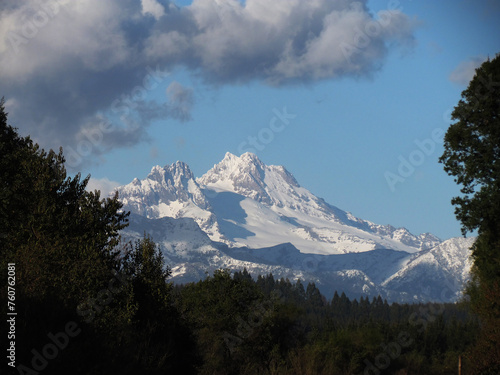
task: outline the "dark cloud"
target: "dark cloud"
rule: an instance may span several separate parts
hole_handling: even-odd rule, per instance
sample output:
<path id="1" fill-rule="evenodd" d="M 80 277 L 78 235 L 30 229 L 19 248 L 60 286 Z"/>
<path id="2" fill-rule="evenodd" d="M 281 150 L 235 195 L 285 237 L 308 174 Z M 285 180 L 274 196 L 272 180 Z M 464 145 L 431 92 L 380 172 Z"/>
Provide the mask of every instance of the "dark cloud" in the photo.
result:
<path id="1" fill-rule="evenodd" d="M 194 0 L 190 6 L 179 8 L 167 1 L 149 0 L 44 0 L 3 0 L 0 18 L 0 89 L 11 104 L 11 121 L 46 147 L 56 148 L 61 145 L 78 153 L 92 132 L 97 140 L 89 152 L 79 153 L 81 162 L 98 157 L 116 147 L 125 147 L 147 140 L 147 127 L 152 121 L 163 118 L 188 121 L 193 104 L 193 91 L 172 80 L 167 72 L 177 66 L 186 67 L 213 84 L 229 84 L 258 80 L 271 85 L 282 85 L 351 76 L 369 76 L 380 67 L 391 45 L 412 46 L 415 22 L 396 8 L 373 15 L 367 10 L 366 1 L 333 0 L 248 0 L 243 4 L 236 0 Z M 147 102 L 145 94 L 161 83 L 169 83 L 166 103 Z M 110 113 L 112 125 L 98 137 L 96 131 L 102 127 L 98 113 Z"/>
<path id="2" fill-rule="evenodd" d="M 171 116 L 182 121 L 187 121 L 191 119 L 191 109 L 194 104 L 194 100 L 193 89 L 182 86 L 179 82 L 174 81 L 167 87 L 166 92 L 168 102 L 165 104 L 168 109 Z"/>

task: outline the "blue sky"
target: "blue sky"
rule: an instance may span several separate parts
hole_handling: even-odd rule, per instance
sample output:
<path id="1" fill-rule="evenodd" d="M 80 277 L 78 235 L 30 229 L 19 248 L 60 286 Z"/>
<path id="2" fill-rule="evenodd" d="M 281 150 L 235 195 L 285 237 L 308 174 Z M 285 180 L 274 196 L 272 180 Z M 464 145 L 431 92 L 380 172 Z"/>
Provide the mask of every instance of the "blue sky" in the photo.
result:
<path id="1" fill-rule="evenodd" d="M 406 227 L 413 233 L 431 232 L 444 239 L 461 235 L 449 200 L 460 191 L 437 161 L 442 152 L 441 135 L 450 124 L 449 111 L 456 105 L 474 70 L 485 58 L 500 52 L 499 5 L 494 1 L 369 1 L 355 12 L 351 0 L 315 2 L 336 16 L 327 19 L 320 15 L 307 19 L 299 15 L 310 10 L 305 2 L 249 0 L 245 3 L 222 0 L 159 2 L 150 0 L 101 3 L 88 0 L 77 10 L 70 2 L 52 0 L 50 9 L 40 10 L 34 1 L 9 2 L 0 19 L 0 88 L 7 101 L 10 122 L 47 148 L 62 146 L 80 156 L 69 171 L 92 175 L 92 186 L 105 189 L 130 182 L 134 177 L 145 178 L 153 165 L 165 165 L 180 160 L 188 163 L 196 176 L 200 176 L 230 152 L 254 151 L 265 164 L 285 165 L 302 186 L 336 206 L 375 223 Z M 86 150 L 81 147 L 86 135 L 95 134 L 104 117 L 112 128 Z M 262 35 L 245 25 L 255 21 L 270 29 Z M 303 53 L 299 36 L 320 47 Z M 394 17 L 384 24 L 379 11 L 391 10 Z M 197 19 L 197 32 L 185 31 L 193 18 Z M 36 31 L 27 34 L 26 21 L 31 19 Z M 359 47 L 353 55 L 346 55 L 345 46 Z M 276 113 L 288 114 L 283 123 Z M 368 39 L 359 41 L 359 30 Z M 328 29 L 330 39 L 321 39 Z M 250 145 L 251 139 L 257 139 L 257 146 Z M 333 7 L 343 8 L 335 14 Z"/>

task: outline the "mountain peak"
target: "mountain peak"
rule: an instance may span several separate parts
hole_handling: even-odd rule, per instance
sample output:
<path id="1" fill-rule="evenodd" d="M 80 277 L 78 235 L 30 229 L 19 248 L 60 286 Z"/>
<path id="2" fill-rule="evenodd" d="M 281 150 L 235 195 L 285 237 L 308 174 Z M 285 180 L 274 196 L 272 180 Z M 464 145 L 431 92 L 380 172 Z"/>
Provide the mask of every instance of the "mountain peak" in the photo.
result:
<path id="1" fill-rule="evenodd" d="M 189 167 L 185 162 L 178 161 L 170 165 L 166 165 L 165 167 L 155 166 L 152 168 L 150 173 L 147 178 L 160 183 L 164 183 L 170 180 L 176 181 L 180 179 L 186 179 L 184 180 L 194 179 L 194 176 Z"/>
<path id="2" fill-rule="evenodd" d="M 257 200 L 263 200 L 270 203 L 270 198 L 266 192 L 264 180 L 265 179 L 267 166 L 254 154 L 250 153 L 245 153 L 239 157 L 228 152 L 225 156 L 224 159 L 201 177 L 197 179 L 198 183 L 207 187 L 212 188 L 232 191 Z"/>
<path id="3" fill-rule="evenodd" d="M 246 152 L 238 156 L 230 152 L 226 152 L 225 156 L 223 160 L 228 159 L 238 159 L 247 160 L 249 159 L 261 161 L 259 159 L 255 154 L 250 152 Z"/>
<path id="4" fill-rule="evenodd" d="M 207 207 L 208 203 L 195 180 L 192 172 L 187 164 L 180 161 L 178 161 L 164 167 L 158 165 L 153 167 L 146 179 L 140 180 L 136 178 L 129 184 L 117 188 L 124 206 L 132 212 L 151 218 L 156 218 L 166 216 L 182 216 L 179 212 L 193 206 L 203 209 Z"/>
<path id="5" fill-rule="evenodd" d="M 240 156 L 240 158 L 242 161 L 246 161 L 256 163 L 261 163 L 263 164 L 259 158 L 254 154 L 250 152 L 246 152 Z"/>
<path id="6" fill-rule="evenodd" d="M 226 168 L 233 169 L 237 166 L 241 167 L 242 166 L 249 166 L 253 165 L 253 166 L 262 168 L 266 166 L 255 154 L 248 152 L 245 153 L 240 156 L 235 155 L 229 152 L 228 151 L 222 161 L 213 167 L 220 166 L 226 166 Z"/>
<path id="7" fill-rule="evenodd" d="M 239 157 L 238 156 L 233 154 L 230 152 L 226 152 L 225 156 L 224 156 L 223 160 L 230 160 L 234 159 Z"/>

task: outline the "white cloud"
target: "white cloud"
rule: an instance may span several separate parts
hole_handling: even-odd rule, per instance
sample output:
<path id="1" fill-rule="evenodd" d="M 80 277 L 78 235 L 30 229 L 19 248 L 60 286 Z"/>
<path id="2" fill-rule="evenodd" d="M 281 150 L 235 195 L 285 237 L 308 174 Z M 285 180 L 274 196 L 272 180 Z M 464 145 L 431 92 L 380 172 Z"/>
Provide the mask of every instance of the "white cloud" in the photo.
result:
<path id="1" fill-rule="evenodd" d="M 114 181 L 112 181 L 107 178 L 96 179 L 91 177 L 87 185 L 86 190 L 88 191 L 92 191 L 97 190 L 101 191 L 101 196 L 102 198 L 107 197 L 112 193 L 115 188 L 121 185 L 123 185 L 118 182 Z"/>
<path id="2" fill-rule="evenodd" d="M 475 70 L 485 61 L 486 61 L 486 57 L 482 56 L 477 56 L 465 61 L 461 62 L 449 75 L 449 80 L 455 83 L 462 85 L 467 85 L 471 81 L 475 74 Z"/>
<path id="3" fill-rule="evenodd" d="M 19 109 L 20 109 L 20 105 L 19 100 L 11 98 L 9 99 L 7 99 L 4 105 L 5 105 L 5 108 L 6 112 L 10 114 L 15 111 Z"/>
<path id="4" fill-rule="evenodd" d="M 146 42 L 148 55 L 156 58 L 169 57 L 190 67 L 195 67 L 209 80 L 220 83 L 237 82 L 260 79 L 274 85 L 292 83 L 296 81 L 307 82 L 349 75 L 369 75 L 381 65 L 390 45 L 411 46 L 414 40 L 413 31 L 418 23 L 396 9 L 379 13 L 378 18 L 374 18 L 364 2 L 345 0 L 317 0 L 313 1 L 291 0 L 248 0 L 244 3 L 234 0 L 195 0 L 191 5 L 183 9 L 187 26 L 190 20 L 195 20 L 183 33 L 166 25 L 156 29 Z"/>
<path id="5" fill-rule="evenodd" d="M 182 121 L 188 120 L 194 103 L 192 90 L 173 83 L 168 94 L 170 101 L 164 106 L 135 99 L 131 104 L 126 100 L 144 92 L 145 78 L 153 71 L 168 71 L 180 65 L 214 84 L 233 84 L 259 80 L 271 85 L 283 85 L 354 76 L 369 76 L 380 68 L 391 47 L 412 45 L 415 22 L 396 9 L 373 15 L 367 7 L 368 0 L 245 0 L 194 0 L 191 5 L 179 8 L 165 0 L 46 0 L 3 0 L 0 15 L 0 80 L 4 96 L 13 103 L 19 103 L 22 109 L 14 111 L 12 122 L 47 148 L 83 149 L 78 155 L 91 160 L 115 148 L 132 146 L 147 139 L 147 127 L 154 118 L 171 118 Z M 123 111 L 116 115 L 127 119 L 100 138 L 88 153 L 88 140 L 84 137 L 98 122 L 96 114 L 114 110 L 116 102 Z M 155 75 L 155 84 L 165 80 L 165 74 Z"/>
<path id="6" fill-rule="evenodd" d="M 39 75 L 42 71 L 48 76 L 75 64 L 81 69 L 100 71 L 129 61 L 131 51 L 127 44 L 125 32 L 120 26 L 122 21 L 131 16 L 122 10 L 120 4 L 115 1 L 88 0 L 75 2 L 71 1 L 53 0 L 42 3 L 36 0 L 24 0 L 18 2 L 17 6 L 0 14 L 0 24 L 6 23 L 10 28 L 0 28 L 0 61 L 3 65 L 0 75 L 3 79 L 27 80 L 33 75 Z"/>
<path id="7" fill-rule="evenodd" d="M 253 79 L 263 79 L 274 84 L 300 80 L 304 81 L 333 78 L 349 74 L 358 75 L 369 74 L 386 56 L 389 44 L 411 44 L 415 22 L 398 10 L 385 11 L 385 17 L 375 18 L 367 9 L 367 1 L 339 0 L 316 0 L 312 1 L 292 0 L 248 0 L 242 4 L 236 0 L 194 0 L 191 5 L 181 8 L 171 5 L 166 8 L 156 0 L 111 0 L 107 1 L 91 0 L 70 1 L 50 0 L 55 5 L 50 13 L 35 0 L 6 0 L 9 6 L 0 15 L 0 59 L 2 66 L 0 78 L 6 80 L 28 80 L 30 76 L 44 74 L 47 78 L 74 69 L 95 74 L 117 69 L 143 68 L 159 63 L 165 66 L 183 65 L 199 71 L 209 80 L 221 82 L 247 81 Z M 345 46 L 355 52 L 346 55 Z M 11 35 L 19 36 L 18 42 Z M 153 18 L 139 15 L 153 15 Z"/>
<path id="8" fill-rule="evenodd" d="M 157 20 L 162 17 L 165 13 L 165 8 L 159 3 L 155 0 L 141 0 L 142 10 L 142 14 L 149 14 L 151 15 Z"/>

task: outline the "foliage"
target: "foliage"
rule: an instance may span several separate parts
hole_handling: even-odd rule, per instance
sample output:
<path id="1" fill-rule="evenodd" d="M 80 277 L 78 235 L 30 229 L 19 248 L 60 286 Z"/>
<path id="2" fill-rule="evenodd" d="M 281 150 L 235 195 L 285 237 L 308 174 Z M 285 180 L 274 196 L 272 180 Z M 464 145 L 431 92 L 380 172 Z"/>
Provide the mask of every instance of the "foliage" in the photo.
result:
<path id="1" fill-rule="evenodd" d="M 450 126 L 445 136 L 444 152 L 440 159 L 447 173 L 455 177 L 455 181 L 461 186 L 462 197 L 455 197 L 452 202 L 456 207 L 457 218 L 462 222 L 464 233 L 478 229 L 480 233 L 486 230 L 494 230 L 499 228 L 494 224 L 498 222 L 500 207 L 500 68 L 500 55 L 491 60 L 486 61 L 476 71 L 476 75 L 469 84 L 468 88 L 462 92 L 462 98 L 452 112 L 452 119 L 457 121 Z"/>
<path id="2" fill-rule="evenodd" d="M 411 305 L 389 304 L 380 297 L 369 299 L 351 300 L 343 293 L 336 293 L 330 302 L 320 295 L 321 305 L 314 296 L 319 293 L 312 282 L 304 288 L 300 280 L 294 283 L 285 279 L 275 280 L 272 274 L 252 279 L 245 270 L 236 272 L 231 276 L 228 270 L 219 270 L 201 282 L 175 287 L 178 306 L 195 334 L 199 352 L 203 357 L 202 364 L 198 369 L 199 374 L 357 374 L 364 373 L 368 363 L 377 363 L 378 356 L 384 353 L 384 347 L 394 348 L 395 343 L 400 345 L 397 353 L 380 373 L 394 374 L 407 372 L 414 374 L 454 374 L 459 356 L 464 354 L 475 342 L 478 321 L 468 313 L 466 307 L 453 304 L 427 304 Z M 470 364 L 464 357 L 464 368 Z"/>
<path id="3" fill-rule="evenodd" d="M 126 345 L 123 345 L 128 357 L 132 358 L 135 365 L 143 371 L 151 371 L 155 373 L 183 373 L 188 374 L 194 371 L 193 366 L 196 362 L 191 334 L 173 305 L 172 286 L 167 280 L 171 273 L 170 269 L 166 267 L 160 249 L 146 233 L 143 239 L 136 241 L 132 248 L 127 251 L 121 263 L 121 272 L 127 281 L 127 294 L 125 298 L 128 309 L 132 313 L 127 325 L 121 327 Z M 110 350 L 117 350 L 113 346 Z"/>
<path id="4" fill-rule="evenodd" d="M 473 265 L 472 270 L 473 279 L 466 292 L 471 300 L 472 306 L 482 319 L 481 337 L 477 349 L 472 353 L 478 364 L 476 373 L 497 373 L 500 369 L 500 306 L 497 302 L 500 298 L 500 54 L 493 59 L 486 61 L 476 70 L 476 74 L 462 94 L 462 98 L 453 111 L 451 118 L 457 122 L 452 124 L 445 135 L 445 150 L 440 159 L 446 172 L 455 177 L 455 181 L 460 185 L 463 196 L 453 198 L 452 202 L 456 207 L 455 212 L 457 217 L 461 222 L 464 235 L 469 231 L 478 230 L 478 237 L 472 248 Z"/>

